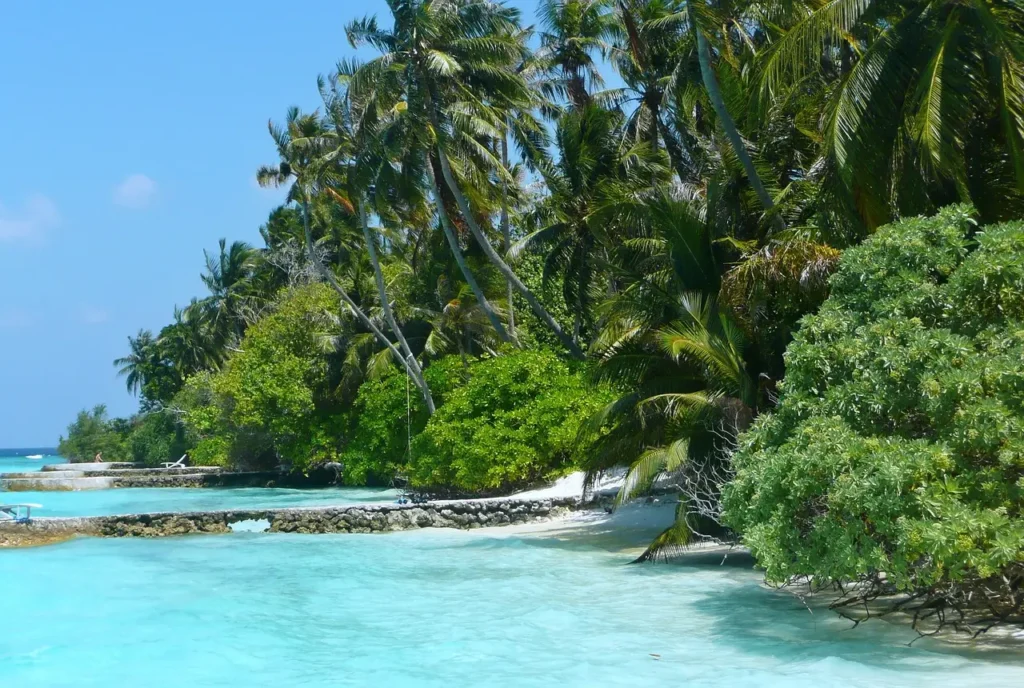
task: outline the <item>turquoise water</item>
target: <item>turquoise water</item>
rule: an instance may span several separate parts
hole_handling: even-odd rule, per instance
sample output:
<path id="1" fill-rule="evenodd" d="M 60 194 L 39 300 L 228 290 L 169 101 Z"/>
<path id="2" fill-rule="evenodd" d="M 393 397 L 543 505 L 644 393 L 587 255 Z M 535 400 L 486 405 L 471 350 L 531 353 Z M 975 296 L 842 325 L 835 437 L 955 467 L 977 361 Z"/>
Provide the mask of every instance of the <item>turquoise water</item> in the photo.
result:
<path id="1" fill-rule="evenodd" d="M 856 628 L 827 612 L 811 614 L 791 595 L 761 588 L 747 561 L 720 567 L 717 558 L 700 566 L 628 565 L 629 557 L 602 536 L 505 535 L 452 531 L 422 531 L 384 535 L 320 536 L 249 534 L 161 539 L 82 539 L 50 547 L 0 552 L 0 589 L 4 631 L 0 636 L 0 686 L 224 686 L 797 686 L 1024 686 L 1024 663 L 1002 654 L 957 654 L 927 640 L 906 646 L 914 636 L 903 628 L 876 621 Z"/>
<path id="2" fill-rule="evenodd" d="M 930 640 L 906 646 L 915 636 L 907 629 L 875 621 L 850 631 L 850 624 L 823 610 L 811 615 L 792 595 L 762 589 L 747 560 L 710 558 L 698 566 L 630 566 L 628 548 L 650 540 L 651 532 L 587 526 L 567 533 L 421 531 L 386 535 L 319 536 L 247 534 L 154 540 L 82 539 L 50 547 L 0 552 L 0 685 L 33 686 L 474 686 L 920 686 L 1024 685 L 1024 654 L 955 652 Z M 54 516 L 335 504 L 394 500 L 395 491 L 369 489 L 175 489 L 171 488 L 0 494 L 1 499 L 43 503 L 40 515 Z M 56 459 L 35 460 L 0 456 L 0 472 L 34 470 Z"/>
<path id="3" fill-rule="evenodd" d="M 185 511 L 339 505 L 366 502 L 394 502 L 400 492 L 394 490 L 371 488 L 328 488 L 304 490 L 277 488 L 118 488 L 114 489 L 68 492 L 4 492 L 0 491 L 0 501 L 42 504 L 42 508 L 33 509 L 33 514 L 42 517 L 89 516 L 157 512 L 181 512 Z"/>
<path id="4" fill-rule="evenodd" d="M 49 452 L 54 451 L 42 449 L 38 450 L 30 449 L 26 450 L 0 450 L 0 473 L 13 472 L 24 472 L 39 471 L 43 465 L 52 464 L 64 464 L 66 460 Z M 28 459 L 25 455 L 42 455 L 43 459 Z"/>
<path id="5" fill-rule="evenodd" d="M 43 506 L 32 513 L 42 517 L 87 516 L 156 512 L 173 512 L 249 508 L 267 508 L 338 505 L 365 502 L 394 501 L 400 493 L 395 490 L 372 488 L 331 488 L 302 490 L 278 488 L 207 488 L 199 489 L 177 488 L 125 488 L 68 492 L 0 492 L 0 502 L 39 503 Z M 63 459 L 51 455 L 42 460 L 27 459 L 22 456 L 0 456 L 0 473 L 39 470 L 43 464 L 62 463 Z"/>

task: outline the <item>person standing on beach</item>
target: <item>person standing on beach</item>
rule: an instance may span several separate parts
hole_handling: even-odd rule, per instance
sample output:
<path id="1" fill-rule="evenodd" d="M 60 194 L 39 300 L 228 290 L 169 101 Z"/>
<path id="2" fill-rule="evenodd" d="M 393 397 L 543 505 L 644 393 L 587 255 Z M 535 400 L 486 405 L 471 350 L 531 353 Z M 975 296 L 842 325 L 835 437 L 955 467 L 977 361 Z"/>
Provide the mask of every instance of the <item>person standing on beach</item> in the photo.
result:
<path id="1" fill-rule="evenodd" d="M 99 463 L 103 462 L 102 456 L 102 452 L 100 451 L 98 452 L 97 452 L 94 458 L 94 462 Z"/>

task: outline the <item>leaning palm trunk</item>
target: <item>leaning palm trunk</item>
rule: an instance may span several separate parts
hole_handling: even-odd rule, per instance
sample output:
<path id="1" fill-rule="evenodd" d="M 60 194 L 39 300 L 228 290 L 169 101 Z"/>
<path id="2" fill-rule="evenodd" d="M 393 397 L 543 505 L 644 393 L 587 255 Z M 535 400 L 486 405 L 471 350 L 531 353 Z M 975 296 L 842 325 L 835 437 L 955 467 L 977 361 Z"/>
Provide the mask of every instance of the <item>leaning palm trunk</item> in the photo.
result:
<path id="1" fill-rule="evenodd" d="M 669 159 L 671 169 L 674 170 L 681 180 L 687 178 L 688 170 L 684 161 L 685 157 L 679 140 L 674 135 L 666 124 L 659 117 L 655 123 L 658 128 L 665 147 L 666 153 Z"/>
<path id="2" fill-rule="evenodd" d="M 432 193 L 445 236 L 453 253 L 455 260 L 477 301 L 485 313 L 489 321 L 501 339 L 506 342 L 513 341 L 494 309 L 477 282 L 467 263 L 452 226 L 447 210 L 444 206 L 441 187 L 435 175 L 430 161 L 428 159 L 427 168 L 430 176 Z"/>
<path id="3" fill-rule="evenodd" d="M 503 240 L 503 249 L 507 255 L 511 245 L 509 214 L 508 184 L 503 176 L 502 185 L 501 229 Z M 507 281 L 507 301 L 508 321 L 510 333 L 515 337 L 515 320 L 513 300 L 513 292 L 514 288 L 511 281 Z M 503 136 L 501 142 L 501 150 L 502 164 L 507 170 L 508 166 L 508 146 L 507 137 Z"/>
<path id="4" fill-rule="evenodd" d="M 660 114 L 656 105 L 649 107 L 650 119 L 650 143 L 651 153 L 656 156 L 659 150 L 659 128 Z M 652 188 L 657 188 L 657 167 L 651 172 L 651 184 Z M 671 165 L 671 156 L 669 156 Z"/>
<path id="5" fill-rule="evenodd" d="M 315 268 L 338 293 L 344 302 L 357 317 L 375 336 L 379 341 L 385 345 L 396 359 L 402 362 L 403 366 L 412 378 L 419 379 L 414 373 L 410 363 L 394 345 L 354 301 L 330 270 L 320 262 L 314 252 L 309 220 L 308 200 L 304 198 L 302 202 L 302 215 L 305 240 L 308 258 Z M 425 397 L 428 392 L 421 387 Z"/>
<path id="6" fill-rule="evenodd" d="M 526 300 L 534 312 L 556 335 L 571 354 L 582 360 L 585 356 L 570 334 L 566 333 L 533 293 L 498 254 L 494 249 L 473 216 L 470 206 L 454 177 L 443 144 L 438 140 L 437 151 L 443 175 L 472 233 L 490 261 Z M 441 131 L 435 117 L 434 126 L 436 131 Z"/>
<path id="7" fill-rule="evenodd" d="M 394 316 L 387 293 L 374 241 L 369 229 L 364 201 L 359 199 L 359 218 L 368 253 L 374 272 L 376 284 L 385 318 L 395 335 L 404 354 L 404 358 L 408 362 L 407 367 L 417 386 L 421 391 L 429 414 L 433 415 L 436 409 L 432 395 L 421 368 Z"/>
<path id="8" fill-rule="evenodd" d="M 749 181 L 765 210 L 769 212 L 773 210 L 774 204 L 759 176 L 733 120 L 727 109 L 716 77 L 710 63 L 710 50 L 702 31 L 694 21 L 694 29 L 696 36 L 698 56 L 702 78 L 704 85 L 720 123 L 735 153 L 739 159 L 747 175 Z"/>

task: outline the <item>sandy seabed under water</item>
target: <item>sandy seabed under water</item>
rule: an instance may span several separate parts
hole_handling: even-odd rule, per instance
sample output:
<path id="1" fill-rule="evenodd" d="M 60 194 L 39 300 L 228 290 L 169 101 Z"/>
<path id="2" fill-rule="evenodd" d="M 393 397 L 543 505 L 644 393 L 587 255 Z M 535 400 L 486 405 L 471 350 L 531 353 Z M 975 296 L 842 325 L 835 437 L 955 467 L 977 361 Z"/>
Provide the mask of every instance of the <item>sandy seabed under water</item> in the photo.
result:
<path id="1" fill-rule="evenodd" d="M 665 506 L 623 510 L 615 519 L 585 514 L 560 522 L 474 531 L 426 530 L 379 535 L 291 535 L 251 533 L 158 539 L 80 539 L 47 547 L 0 552 L 0 594 L 7 631 L 0 636 L 0 684 L 16 686 L 593 686 L 997 686 L 1024 685 L 1024 657 L 1016 653 L 968 653 L 926 640 L 907 647 L 912 631 L 877 621 L 851 631 L 849 623 L 829 613 L 809 613 L 793 595 L 765 589 L 747 559 L 715 552 L 670 565 L 628 565 L 672 510 Z"/>
<path id="2" fill-rule="evenodd" d="M 970 650 L 926 639 L 907 646 L 917 635 L 901 625 L 874 620 L 851 631 L 851 623 L 826 610 L 809 611 L 791 594 L 764 588 L 747 554 L 705 549 L 672 564 L 628 564 L 673 516 L 672 504 L 621 509 L 613 516 L 589 511 L 551 522 L 469 531 L 431 529 L 374 535 L 296 535 L 253 533 L 147 539 L 78 539 L 45 547 L 0 551 L 0 615 L 7 631 L 0 635 L 0 685 L 25 686 L 400 686 L 872 686 L 1024 686 L 1024 653 L 996 649 Z M 579 494 L 581 479 L 575 474 L 548 488 L 517 495 L 542 498 Z M 86 502 L 67 501 L 62 511 L 117 509 L 92 492 Z M 299 498 L 371 501 L 372 494 L 325 495 Z M 105 493 L 121 505 L 136 498 L 113 489 Z M 249 501 L 245 492 L 231 492 L 231 500 Z M 218 501 L 214 492 L 201 491 L 203 500 Z M 179 497 L 156 491 L 174 505 Z"/>

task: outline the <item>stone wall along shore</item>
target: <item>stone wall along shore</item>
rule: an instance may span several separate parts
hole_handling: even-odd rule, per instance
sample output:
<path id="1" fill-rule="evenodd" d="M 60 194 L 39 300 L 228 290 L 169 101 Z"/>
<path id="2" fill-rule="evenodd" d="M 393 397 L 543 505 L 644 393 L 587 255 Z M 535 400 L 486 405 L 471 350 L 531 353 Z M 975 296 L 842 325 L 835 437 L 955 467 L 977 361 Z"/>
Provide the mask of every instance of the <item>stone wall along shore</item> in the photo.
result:
<path id="1" fill-rule="evenodd" d="M 305 473 L 290 473 L 275 471 L 231 471 L 218 467 L 202 466 L 175 468 L 124 468 L 119 464 L 62 464 L 63 469 L 23 473 L 0 473 L 0 490 L 13 492 L 26 491 L 61 491 L 145 487 L 197 488 L 236 487 L 285 487 L 294 488 L 321 487 L 333 484 L 338 480 L 338 474 L 328 469 L 322 469 Z"/>
<path id="2" fill-rule="evenodd" d="M 528 523 L 562 516 L 583 506 L 582 501 L 573 497 L 535 500 L 504 499 L 449 502 L 430 502 L 422 504 L 384 504 L 282 509 L 267 509 L 145 514 L 68 518 L 36 518 L 25 524 L 0 522 L 0 542 L 4 533 L 17 533 L 25 539 L 80 535 L 107 537 L 159 537 L 190 534 L 231 532 L 233 524 L 244 522 L 266 522 L 265 532 L 312 533 L 380 533 L 432 527 L 466 529 Z"/>

